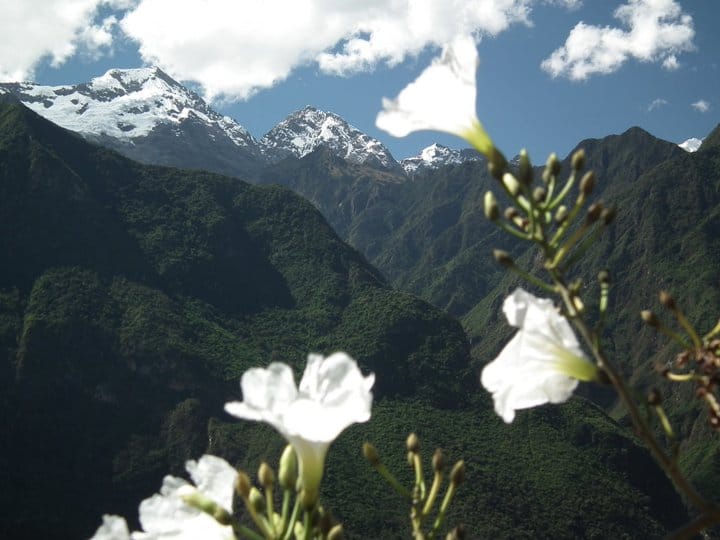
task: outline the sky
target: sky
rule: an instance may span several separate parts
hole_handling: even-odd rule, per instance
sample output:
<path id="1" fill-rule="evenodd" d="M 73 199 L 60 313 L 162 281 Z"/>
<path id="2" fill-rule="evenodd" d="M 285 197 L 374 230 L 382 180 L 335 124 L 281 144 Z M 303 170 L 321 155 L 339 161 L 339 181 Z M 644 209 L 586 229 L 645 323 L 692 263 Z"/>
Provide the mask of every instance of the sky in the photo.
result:
<path id="1" fill-rule="evenodd" d="M 526 148 L 535 163 L 542 163 L 551 151 L 564 158 L 581 139 L 603 137 L 638 125 L 658 137 L 678 143 L 692 137 L 704 138 L 720 121 L 720 0 L 21 0 L 0 0 L 0 81 L 32 81 L 46 85 L 78 84 L 113 69 L 155 65 L 202 96 L 219 112 L 232 117 L 258 138 L 293 111 L 309 105 L 338 114 L 357 128 L 383 142 L 398 160 L 413 155 L 434 142 L 459 149 L 468 145 L 454 136 L 425 131 L 397 139 L 374 126 L 383 98 L 394 98 L 458 35 L 473 35 L 480 58 L 477 74 L 477 114 L 497 146 L 509 157 Z"/>

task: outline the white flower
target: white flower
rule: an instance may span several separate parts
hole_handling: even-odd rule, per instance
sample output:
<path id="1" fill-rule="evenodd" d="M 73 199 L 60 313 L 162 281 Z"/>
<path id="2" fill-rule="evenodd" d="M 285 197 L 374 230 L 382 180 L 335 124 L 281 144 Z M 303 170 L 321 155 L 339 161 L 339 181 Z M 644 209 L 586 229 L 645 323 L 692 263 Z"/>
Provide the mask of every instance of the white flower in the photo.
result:
<path id="1" fill-rule="evenodd" d="M 298 459 L 302 486 L 311 502 L 315 501 L 322 475 L 325 456 L 330 443 L 349 425 L 356 422 L 364 422 L 369 419 L 372 400 L 371 388 L 374 382 L 374 374 L 363 377 L 355 361 L 345 353 L 339 352 L 325 358 L 320 355 L 310 354 L 299 388 L 295 386 L 293 373 L 290 367 L 283 363 L 271 363 L 267 369 L 253 368 L 244 373 L 241 380 L 243 402 L 230 402 L 225 405 L 226 412 L 243 419 L 265 421 L 277 429 L 295 449 Z"/>
<path id="2" fill-rule="evenodd" d="M 188 498 L 198 495 L 230 514 L 232 513 L 232 502 L 237 471 L 221 458 L 205 454 L 197 461 L 187 461 L 186 468 L 195 484 L 195 486 L 182 479 L 168 475 L 164 478 L 160 493 L 142 501 L 139 508 L 139 518 L 144 532 L 134 532 L 128 536 L 127 526 L 124 520 L 116 516 L 103 516 L 103 523 L 91 540 L 160 540 L 164 539 L 185 540 L 234 540 L 235 537 L 231 526 L 222 525 L 211 516 L 186 502 Z"/>
<path id="3" fill-rule="evenodd" d="M 509 323 L 519 329 L 497 358 L 484 368 L 481 375 L 481 383 L 493 396 L 496 411 L 508 424 L 514 419 L 516 410 L 548 403 L 560 403 L 568 400 L 580 380 L 594 380 L 598 370 L 584 355 L 568 321 L 556 309 L 550 300 L 538 298 L 518 287 L 504 302 L 503 309 Z"/>
<path id="4" fill-rule="evenodd" d="M 441 56 L 422 72 L 418 78 L 403 89 L 395 100 L 383 99 L 383 110 L 377 115 L 376 126 L 396 137 L 402 137 L 419 130 L 434 130 L 446 132 L 462 137 L 469 142 L 479 151 L 489 157 L 495 152 L 493 144 L 476 116 L 476 71 L 479 60 L 474 40 L 471 36 L 460 36 L 443 48 Z"/>
<path id="5" fill-rule="evenodd" d="M 97 530 L 94 536 L 89 540 L 130 540 L 130 536 L 126 522 L 124 518 L 114 515 L 103 515 L 103 523 Z"/>

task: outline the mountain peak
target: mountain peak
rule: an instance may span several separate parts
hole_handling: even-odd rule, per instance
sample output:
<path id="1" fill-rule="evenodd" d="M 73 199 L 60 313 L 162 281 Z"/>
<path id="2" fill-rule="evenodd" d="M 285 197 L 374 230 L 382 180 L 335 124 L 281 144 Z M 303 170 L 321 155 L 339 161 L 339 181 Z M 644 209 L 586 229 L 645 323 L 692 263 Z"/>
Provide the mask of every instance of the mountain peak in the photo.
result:
<path id="1" fill-rule="evenodd" d="M 15 95 L 27 106 L 42 116 L 67 129 L 78 132 L 91 139 L 110 137 L 122 142 L 133 144 L 136 139 L 150 135 L 156 128 L 164 126 L 177 131 L 180 125 L 190 119 L 204 124 L 219 136 L 227 137 L 236 146 L 247 149 L 254 149 L 257 143 L 247 131 L 235 121 L 219 114 L 209 107 L 197 94 L 186 88 L 157 67 L 130 69 L 112 69 L 88 82 L 76 85 L 54 86 L 43 86 L 31 83 L 0 83 L 0 89 Z"/>
<path id="2" fill-rule="evenodd" d="M 300 158 L 323 146 L 330 148 L 337 155 L 348 161 L 372 166 L 384 169 L 394 169 L 398 166 L 388 149 L 377 140 L 360 131 L 335 113 L 320 110 L 312 106 L 308 105 L 292 113 L 263 136 L 260 142 L 268 159 L 275 162 L 291 156 Z"/>
<path id="3" fill-rule="evenodd" d="M 423 170 L 434 169 L 447 165 L 459 165 L 465 162 L 481 160 L 483 156 L 471 149 L 457 150 L 451 148 L 435 143 L 423 149 L 417 156 L 403 159 L 400 164 L 407 174 L 412 174 Z"/>

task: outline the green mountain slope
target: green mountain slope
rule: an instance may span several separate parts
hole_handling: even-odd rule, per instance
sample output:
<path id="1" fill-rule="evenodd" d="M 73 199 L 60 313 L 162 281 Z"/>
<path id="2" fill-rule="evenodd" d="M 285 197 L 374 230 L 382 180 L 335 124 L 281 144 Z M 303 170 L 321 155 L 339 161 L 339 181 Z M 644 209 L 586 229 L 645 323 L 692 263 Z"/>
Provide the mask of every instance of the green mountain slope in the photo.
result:
<path id="1" fill-rule="evenodd" d="M 237 379 L 246 368 L 281 359 L 300 371 L 307 351 L 329 352 L 341 347 L 357 358 L 364 372 L 375 371 L 377 402 L 371 423 L 350 428 L 331 449 L 324 487 L 326 504 L 345 522 L 352 538 L 395 538 L 403 536 L 406 514 L 359 457 L 360 441 L 371 438 L 395 470 L 405 470 L 403 441 L 409 430 L 417 430 L 428 447 L 442 444 L 452 459 L 467 459 L 469 479 L 452 519 L 467 522 L 474 537 L 597 538 L 609 530 L 617 538 L 657 537 L 684 519 L 681 506 L 650 458 L 614 422 L 589 403 L 578 399 L 562 407 L 536 410 L 511 427 L 503 425 L 478 387 L 462 328 L 456 320 L 414 296 L 393 291 L 359 253 L 342 242 L 313 206 L 284 188 L 255 186 L 213 174 L 143 166 L 84 142 L 16 104 L 0 104 L 0 391 L 0 538 L 89 538 L 104 512 L 117 513 L 135 520 L 138 501 L 156 491 L 165 473 L 181 474 L 184 461 L 209 451 L 254 470 L 261 456 L 277 456 L 283 441 L 266 427 L 232 420 L 222 413 L 223 402 L 239 398 Z"/>

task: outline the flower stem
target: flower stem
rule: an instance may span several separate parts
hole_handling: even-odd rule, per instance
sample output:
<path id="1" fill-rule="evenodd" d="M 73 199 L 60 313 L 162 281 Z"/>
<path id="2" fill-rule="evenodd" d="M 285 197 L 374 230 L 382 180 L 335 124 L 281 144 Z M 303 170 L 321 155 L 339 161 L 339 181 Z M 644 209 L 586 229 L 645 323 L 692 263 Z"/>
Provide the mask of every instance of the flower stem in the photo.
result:
<path id="1" fill-rule="evenodd" d="M 680 470 L 676 461 L 667 455 L 640 412 L 623 378 L 619 373 L 617 369 L 605 356 L 599 344 L 581 318 L 574 316 L 572 321 L 579 333 L 590 348 L 598 366 L 604 370 L 610 382 L 615 389 L 623 405 L 627 411 L 638 435 L 646 445 L 655 459 L 674 484 L 677 490 L 682 494 L 698 509 L 704 513 L 711 512 L 717 521 L 720 521 L 720 509 L 707 501 L 699 494 Z M 572 314 L 573 305 L 570 292 L 560 276 L 553 272 L 554 281 L 565 305 Z"/>

